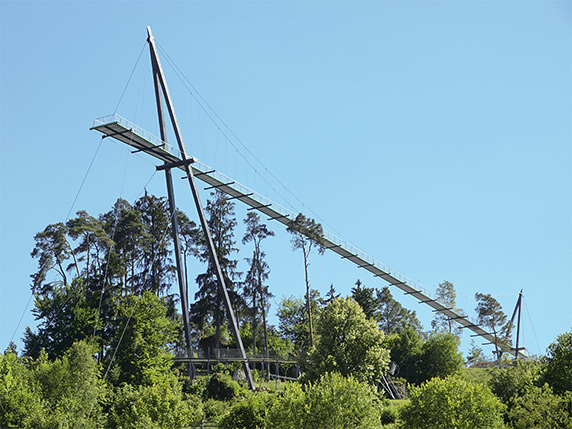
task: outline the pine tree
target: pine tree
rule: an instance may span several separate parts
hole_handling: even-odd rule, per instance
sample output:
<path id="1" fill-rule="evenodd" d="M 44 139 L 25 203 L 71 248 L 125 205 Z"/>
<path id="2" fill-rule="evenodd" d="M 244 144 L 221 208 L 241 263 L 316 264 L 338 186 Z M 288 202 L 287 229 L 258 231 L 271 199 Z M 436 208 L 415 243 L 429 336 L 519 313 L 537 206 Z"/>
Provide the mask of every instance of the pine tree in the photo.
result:
<path id="1" fill-rule="evenodd" d="M 270 270 L 268 264 L 264 261 L 265 253 L 260 247 L 262 240 L 270 236 L 274 236 L 274 232 L 267 229 L 266 224 L 261 224 L 258 214 L 253 212 L 249 212 L 246 219 L 244 219 L 247 229 L 242 241 L 243 244 L 253 242 L 254 247 L 252 257 L 246 259 L 250 266 L 250 268 L 246 275 L 244 286 L 244 294 L 251 296 L 251 314 L 253 337 L 253 350 L 256 355 L 256 344 L 258 320 L 258 314 L 261 313 L 263 325 L 265 346 L 265 355 L 268 356 L 268 341 L 267 332 L 266 315 L 269 305 L 269 300 L 273 295 L 268 291 L 268 287 L 263 284 L 268 277 Z"/>
<path id="2" fill-rule="evenodd" d="M 507 324 L 507 316 L 502 310 L 501 306 L 496 299 L 489 294 L 476 293 L 475 298 L 477 301 L 476 313 L 477 311 L 477 323 L 491 330 L 494 337 L 494 343 L 495 349 L 494 354 L 499 364 L 503 353 L 510 350 L 509 338 L 512 327 L 510 320 Z"/>
<path id="3" fill-rule="evenodd" d="M 322 226 L 314 221 L 313 219 L 309 219 L 300 213 L 295 220 L 290 223 L 287 229 L 292 235 L 291 242 L 294 250 L 301 249 L 303 253 L 305 274 L 306 290 L 306 306 L 308 314 L 310 341 L 311 348 L 314 346 L 314 342 L 310 285 L 308 273 L 309 257 L 312 248 L 316 248 L 321 255 L 325 251 Z"/>
<path id="4" fill-rule="evenodd" d="M 446 307 L 451 309 L 455 309 L 456 303 L 456 294 L 454 286 L 450 281 L 445 281 L 440 283 L 437 289 L 436 294 L 437 301 L 438 301 Z M 434 318 L 431 323 L 432 329 L 436 331 L 442 331 L 450 333 L 460 337 L 461 328 L 457 326 L 454 326 L 454 322 L 448 317 L 440 312 L 436 312 Z"/>

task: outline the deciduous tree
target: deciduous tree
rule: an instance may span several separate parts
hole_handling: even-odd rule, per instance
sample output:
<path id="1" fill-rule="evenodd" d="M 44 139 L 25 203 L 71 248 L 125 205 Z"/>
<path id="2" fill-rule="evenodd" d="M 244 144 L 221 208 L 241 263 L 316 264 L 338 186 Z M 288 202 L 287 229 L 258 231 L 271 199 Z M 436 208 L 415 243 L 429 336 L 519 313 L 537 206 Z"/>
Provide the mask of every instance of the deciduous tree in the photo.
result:
<path id="1" fill-rule="evenodd" d="M 553 388 L 555 393 L 560 394 L 567 392 L 572 392 L 572 330 L 559 335 L 555 341 L 548 346 L 547 353 L 547 357 L 543 380 L 549 384 Z"/>
<path id="2" fill-rule="evenodd" d="M 318 321 L 317 330 L 319 338 L 315 346 L 310 352 L 303 366 L 305 380 L 316 380 L 327 372 L 338 372 L 345 376 L 352 376 L 361 381 L 378 381 L 386 371 L 389 361 L 389 351 L 383 347 L 384 334 L 378 328 L 373 320 L 367 318 L 359 305 L 352 299 L 336 298 L 325 309 Z"/>

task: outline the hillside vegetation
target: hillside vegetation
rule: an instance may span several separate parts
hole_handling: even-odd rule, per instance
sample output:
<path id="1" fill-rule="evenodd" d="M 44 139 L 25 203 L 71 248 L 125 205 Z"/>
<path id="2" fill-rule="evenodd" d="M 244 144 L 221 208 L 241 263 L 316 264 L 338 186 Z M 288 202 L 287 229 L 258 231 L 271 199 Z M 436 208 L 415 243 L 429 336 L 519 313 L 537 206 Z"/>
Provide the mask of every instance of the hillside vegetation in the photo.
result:
<path id="1" fill-rule="evenodd" d="M 459 336 L 451 322 L 437 313 L 429 331 L 424 331 L 414 311 L 403 308 L 386 288 L 369 288 L 358 279 L 349 296 L 341 297 L 332 286 L 324 296 L 309 286 L 308 262 L 323 251 L 321 225 L 300 215 L 287 227 L 305 272 L 306 294 L 282 298 L 277 309 L 271 309 L 272 285 L 268 283 L 270 268 L 265 260 L 264 241 L 274 234 L 251 211 L 243 221 L 246 231 L 239 251 L 234 234 L 237 223 L 232 202 L 214 192 L 206 207 L 211 233 L 241 337 L 249 356 L 267 356 L 282 363 L 250 363 L 257 391 L 250 390 L 241 362 L 217 361 L 216 354 L 228 353 L 237 347 L 237 340 L 228 324 L 228 312 L 203 233 L 184 213 L 177 212 L 184 264 L 198 260 L 205 270 L 184 286 L 197 292 L 189 298 L 190 334 L 195 355 L 209 357 L 209 365 L 196 363 L 197 376 L 190 380 L 188 364 L 174 358 L 187 352 L 172 250 L 169 212 L 163 199 L 147 194 L 131 204 L 120 198 L 109 212 L 94 217 L 83 211 L 65 223 L 52 224 L 36 235 L 32 257 L 38 260 L 38 270 L 31 274 L 37 330 L 26 329 L 23 352 L 10 345 L 0 357 L 0 427 L 39 428 L 103 427 L 108 428 L 191 428 L 209 422 L 221 428 L 532 428 L 572 428 L 572 333 L 566 332 L 556 338 L 540 361 L 509 361 L 507 354 L 511 327 L 496 300 L 487 294 L 476 294 L 480 323 L 497 333 L 494 358 L 487 368 L 462 368 L 466 361 L 459 351 Z M 455 287 L 445 280 L 437 291 L 441 301 L 455 307 Z M 247 273 L 238 272 L 238 252 L 246 252 Z M 467 360 L 482 363 L 483 351 L 474 346 Z M 278 326 L 268 324 L 269 311 L 276 311 Z"/>

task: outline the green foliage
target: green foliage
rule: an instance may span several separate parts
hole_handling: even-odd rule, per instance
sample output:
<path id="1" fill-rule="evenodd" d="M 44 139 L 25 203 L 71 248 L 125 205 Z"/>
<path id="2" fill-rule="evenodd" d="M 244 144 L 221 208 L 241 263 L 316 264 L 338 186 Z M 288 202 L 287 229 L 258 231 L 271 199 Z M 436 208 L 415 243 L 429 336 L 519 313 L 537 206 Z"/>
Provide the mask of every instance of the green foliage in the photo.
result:
<path id="1" fill-rule="evenodd" d="M 561 334 L 557 337 L 556 341 L 549 345 L 547 352 L 546 366 L 543 380 L 549 384 L 557 394 L 562 394 L 566 392 L 572 392 L 572 331 Z"/>
<path id="2" fill-rule="evenodd" d="M 139 297 L 129 295 L 123 302 L 119 302 L 117 308 L 118 320 L 118 329 L 121 333 L 118 337 L 122 343 L 115 343 L 116 351 L 114 364 L 117 368 L 117 377 L 113 380 L 116 385 L 125 382 L 136 385 L 144 384 L 149 385 L 155 383 L 156 379 L 161 379 L 170 369 L 172 365 L 172 355 L 167 346 L 175 340 L 176 327 L 167 316 L 167 305 L 164 300 L 157 298 L 151 291 L 146 291 Z"/>
<path id="3" fill-rule="evenodd" d="M 35 307 L 32 311 L 36 320 L 40 321 L 38 332 L 34 334 L 28 327 L 24 339 L 26 354 L 33 357 L 37 357 L 42 349 L 52 358 L 58 358 L 63 356 L 64 352 L 70 348 L 74 342 L 84 340 L 92 336 L 97 316 L 97 309 L 90 305 L 88 301 L 88 294 L 84 282 L 81 278 L 75 278 L 71 285 L 66 283 L 55 283 L 45 289 L 43 294 L 35 293 Z"/>
<path id="4" fill-rule="evenodd" d="M 400 413 L 399 410 L 400 408 L 397 404 L 389 403 L 382 408 L 380 412 L 380 420 L 382 425 L 387 425 L 395 423 L 398 421 Z"/>
<path id="5" fill-rule="evenodd" d="M 418 362 L 417 375 L 417 383 L 421 383 L 434 377 L 439 377 L 443 378 L 450 375 L 460 373 L 463 363 L 462 356 L 458 350 L 460 342 L 459 338 L 452 334 L 448 333 L 432 333 L 422 345 Z"/>
<path id="6" fill-rule="evenodd" d="M 552 390 L 547 384 L 542 387 L 532 386 L 523 395 L 514 397 L 507 413 L 507 420 L 511 428 L 520 429 L 526 429 L 531 428 L 546 429 L 559 428 L 568 429 L 572 428 L 572 392 L 567 392 L 566 396 L 560 396 L 553 394 Z"/>
<path id="7" fill-rule="evenodd" d="M 272 406 L 276 396 L 265 393 L 258 393 L 249 396 L 249 398 L 236 404 L 219 420 L 218 425 L 219 429 L 257 429 L 266 427 L 265 423 L 268 411 Z"/>
<path id="8" fill-rule="evenodd" d="M 397 363 L 400 368 L 399 376 L 404 378 L 409 382 L 414 384 L 417 380 L 418 362 L 424 341 L 419 332 L 413 326 L 409 326 L 404 328 L 401 333 L 396 333 L 386 336 L 384 340 L 384 346 L 390 350 L 390 354 L 391 360 Z"/>
<path id="9" fill-rule="evenodd" d="M 45 419 L 46 410 L 42 407 L 42 401 L 37 388 L 37 384 L 27 367 L 28 359 L 18 357 L 14 350 L 7 350 L 4 354 L 0 355 L 0 427 L 6 428 L 9 427 L 41 427 L 42 423 Z"/>
<path id="10" fill-rule="evenodd" d="M 207 203 L 205 211 L 213 245 L 234 311 L 238 313 L 245 305 L 242 296 L 236 292 L 234 283 L 240 276 L 237 266 L 238 261 L 231 257 L 238 250 L 235 246 L 234 232 L 237 222 L 234 216 L 234 204 L 228 201 L 222 192 L 214 191 Z M 224 323 L 226 311 L 226 305 L 217 275 L 216 267 L 211 257 L 211 253 L 206 237 L 202 234 L 199 241 L 199 259 L 207 264 L 207 270 L 195 278 L 199 289 L 195 295 L 195 302 L 190 305 L 190 315 L 191 321 L 198 329 L 202 335 L 207 327 L 215 327 L 215 345 L 219 346 L 221 339 L 221 329 Z"/>
<path id="11" fill-rule="evenodd" d="M 299 353 L 307 351 L 310 346 L 310 326 L 308 322 L 308 314 L 304 301 L 293 296 L 288 298 L 283 297 L 279 304 L 277 311 L 277 315 L 279 320 L 279 329 L 282 337 L 292 343 L 296 352 Z M 311 290 L 311 301 L 313 325 L 316 324 L 320 313 L 319 292 L 316 290 Z"/>
<path id="12" fill-rule="evenodd" d="M 511 401 L 517 397 L 524 395 L 535 386 L 539 384 L 542 368 L 539 362 L 528 362 L 520 360 L 515 360 L 514 365 L 504 368 L 496 368 L 489 370 L 490 376 L 489 386 L 493 392 L 504 404 L 511 405 Z"/>
<path id="13" fill-rule="evenodd" d="M 228 412 L 232 404 L 231 402 L 225 401 L 209 398 L 204 403 L 204 420 L 209 421 L 218 421 L 224 415 Z"/>
<path id="14" fill-rule="evenodd" d="M 117 390 L 113 397 L 109 416 L 108 427 L 121 428 L 187 428 L 191 422 L 201 420 L 204 416 L 201 403 L 197 396 L 185 401 L 182 396 L 180 384 L 173 375 L 169 374 L 155 381 L 154 385 L 142 385 L 136 386 L 125 384 Z"/>
<path id="15" fill-rule="evenodd" d="M 492 376 L 488 368 L 480 368 L 473 367 L 469 368 L 463 368 L 461 373 L 464 380 L 475 383 L 488 384 Z"/>
<path id="16" fill-rule="evenodd" d="M 393 297 L 388 287 L 386 286 L 380 290 L 376 289 L 376 300 L 378 304 L 376 315 L 376 320 L 379 326 L 386 334 L 395 333 L 400 333 L 408 327 L 413 327 L 416 331 L 420 332 L 422 328 L 421 324 L 417 317 L 415 311 L 407 310 L 397 301 Z"/>
<path id="17" fill-rule="evenodd" d="M 345 376 L 352 376 L 360 381 L 378 381 L 386 371 L 389 360 L 389 351 L 383 347 L 384 334 L 377 327 L 374 321 L 366 317 L 358 303 L 352 299 L 336 298 L 329 303 L 318 321 L 317 330 L 319 338 L 315 348 L 311 350 L 303 366 L 305 380 L 315 380 L 328 372 L 337 372 Z"/>
<path id="18" fill-rule="evenodd" d="M 380 403 L 375 391 L 371 386 L 359 382 L 353 377 L 347 378 L 335 373 L 326 373 L 315 383 L 310 383 L 303 388 L 298 384 L 288 385 L 282 397 L 277 400 L 268 413 L 267 427 L 279 429 L 322 428 L 334 429 L 343 428 L 374 428 L 380 426 Z"/>
<path id="19" fill-rule="evenodd" d="M 504 352 L 510 351 L 510 347 L 509 338 L 512 327 L 510 322 L 507 323 L 507 316 L 502 310 L 501 306 L 496 299 L 489 294 L 476 293 L 474 298 L 478 301 L 475 310 L 477 314 L 477 323 L 485 328 L 490 330 L 494 337 L 495 354 L 499 364 Z"/>
<path id="20" fill-rule="evenodd" d="M 432 333 L 425 339 L 410 325 L 399 334 L 388 335 L 383 343 L 390 351 L 392 360 L 400 366 L 399 376 L 404 378 L 410 383 L 419 384 L 434 377 L 444 377 L 461 372 L 463 360 L 458 348 L 460 339 L 452 334 L 444 333 Z"/>
<path id="21" fill-rule="evenodd" d="M 86 342 L 75 343 L 60 359 L 50 362 L 44 353 L 36 360 L 18 358 L 13 351 L 8 351 L 0 357 L 0 427 L 70 428 L 81 427 L 102 427 L 104 418 L 100 404 L 106 393 L 106 387 L 102 384 L 97 364 L 93 358 L 93 350 Z"/>
<path id="22" fill-rule="evenodd" d="M 461 328 L 452 320 L 444 314 L 436 311 L 435 316 L 431 323 L 432 330 L 443 332 L 452 333 L 457 336 L 460 336 L 461 332 Z M 450 281 L 445 281 L 440 283 L 436 291 L 436 297 L 439 302 L 449 308 L 455 308 L 456 304 L 456 294 L 454 286 Z"/>
<path id="23" fill-rule="evenodd" d="M 444 379 L 435 378 L 418 387 L 413 389 L 409 403 L 404 406 L 401 411 L 401 417 L 404 427 L 412 429 L 419 428 L 446 429 L 503 428 L 502 412 L 503 406 L 486 385 L 467 382 L 458 377 L 448 377 Z"/>
<path id="24" fill-rule="evenodd" d="M 321 255 L 325 250 L 322 226 L 313 219 L 306 218 L 302 213 L 297 215 L 296 219 L 291 221 L 288 226 L 287 231 L 292 234 L 291 242 L 294 250 L 301 249 L 303 254 L 304 262 L 306 290 L 306 304 L 307 318 L 309 326 L 309 334 L 310 346 L 314 347 L 314 331 L 312 300 L 312 295 L 308 273 L 309 257 L 312 248 L 316 248 Z"/>
<path id="25" fill-rule="evenodd" d="M 105 393 L 104 387 L 100 377 L 98 365 L 93 357 L 94 351 L 92 347 L 85 342 L 74 343 L 61 359 L 49 362 L 44 354 L 31 366 L 40 389 L 45 409 L 50 410 L 50 420 L 58 423 L 58 427 L 70 427 L 93 426 L 101 423 L 102 417 L 99 402 L 100 397 Z"/>
<path id="26" fill-rule="evenodd" d="M 237 397 L 243 393 L 243 389 L 238 382 L 234 381 L 230 375 L 218 372 L 211 377 L 207 387 L 207 390 L 209 397 L 219 400 L 230 400 Z"/>

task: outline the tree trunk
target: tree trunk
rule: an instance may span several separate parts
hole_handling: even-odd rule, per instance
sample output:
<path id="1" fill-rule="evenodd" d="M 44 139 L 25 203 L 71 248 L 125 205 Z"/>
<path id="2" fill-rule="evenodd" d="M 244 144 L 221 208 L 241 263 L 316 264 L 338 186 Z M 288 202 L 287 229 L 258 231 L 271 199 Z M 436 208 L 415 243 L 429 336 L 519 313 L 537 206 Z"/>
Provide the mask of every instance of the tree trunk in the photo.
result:
<path id="1" fill-rule="evenodd" d="M 314 345 L 313 327 L 312 318 L 311 304 L 310 299 L 310 288 L 308 272 L 308 263 L 309 249 L 307 252 L 304 246 L 303 249 L 305 269 L 306 293 L 307 309 L 309 325 L 310 342 L 310 346 L 313 347 Z"/>

